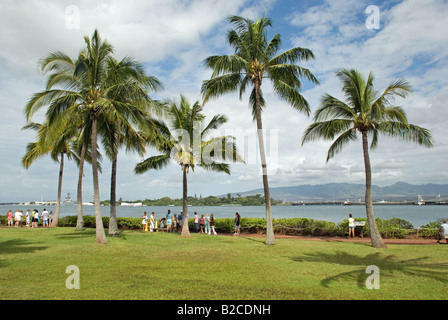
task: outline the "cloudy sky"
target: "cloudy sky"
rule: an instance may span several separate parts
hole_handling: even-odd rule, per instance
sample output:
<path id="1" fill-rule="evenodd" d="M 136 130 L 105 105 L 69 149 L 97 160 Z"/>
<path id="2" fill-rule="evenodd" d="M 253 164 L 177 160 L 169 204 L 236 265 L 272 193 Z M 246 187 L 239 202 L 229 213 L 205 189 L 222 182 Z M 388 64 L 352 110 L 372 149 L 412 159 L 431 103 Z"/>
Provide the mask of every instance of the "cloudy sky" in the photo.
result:
<path id="1" fill-rule="evenodd" d="M 228 27 L 227 16 L 236 15 L 255 19 L 264 15 L 272 18 L 273 26 L 269 36 L 279 32 L 282 37 L 282 51 L 298 46 L 310 48 L 317 59 L 301 64 L 313 72 L 320 82 L 318 87 L 305 82 L 302 93 L 314 110 L 318 107 L 320 97 L 327 92 L 342 99 L 339 80 L 334 75 L 338 68 L 357 68 L 366 75 L 372 70 L 375 75 L 375 86 L 382 91 L 392 79 L 406 78 L 415 90 L 407 99 L 395 101 L 406 110 L 409 122 L 428 128 L 435 136 L 435 147 L 430 149 L 382 137 L 379 147 L 371 153 L 374 184 L 384 186 L 400 181 L 416 184 L 448 183 L 447 157 L 448 153 L 447 118 L 448 106 L 448 1 L 444 0 L 368 0 L 303 0 L 133 0 L 129 1 L 111 0 L 56 1 L 44 0 L 1 0 L 0 5 L 0 202 L 51 200 L 56 198 L 59 165 L 47 157 L 39 158 L 27 171 L 20 165 L 27 143 L 35 140 L 34 132 L 20 130 L 25 124 L 24 107 L 32 94 L 44 90 L 45 76 L 39 72 L 38 61 L 51 51 L 60 50 L 75 58 L 83 45 L 83 35 L 91 36 L 96 27 L 102 36 L 113 44 L 117 58 L 130 56 L 144 63 L 148 73 L 163 81 L 165 90 L 152 96 L 159 99 L 178 98 L 181 93 L 192 102 L 201 100 L 200 89 L 202 82 L 210 77 L 211 71 L 203 68 L 203 61 L 207 56 L 230 53 L 225 37 Z M 364 170 L 360 140 L 349 145 L 343 153 L 326 163 L 326 155 L 330 142 L 321 141 L 300 145 L 302 134 L 312 120 L 288 106 L 273 95 L 267 81 L 263 85 L 267 107 L 263 115 L 269 161 L 270 187 L 337 182 L 364 183 Z M 217 134 L 232 134 L 237 137 L 238 145 L 248 164 L 231 165 L 232 175 L 206 172 L 199 168 L 189 175 L 189 195 L 204 196 L 246 191 L 262 187 L 257 148 L 254 144 L 255 128 L 248 105 L 248 97 L 239 98 L 237 94 L 229 94 L 207 104 L 204 111 L 208 118 L 218 113 L 225 114 L 230 120 Z M 182 177 L 180 167 L 174 164 L 162 170 L 139 175 L 133 173 L 134 167 L 142 158 L 124 151 L 119 154 L 117 195 L 127 200 L 152 199 L 167 196 L 178 198 L 182 196 Z M 77 182 L 77 170 L 74 163 L 66 163 L 62 194 L 71 193 L 75 198 Z M 110 164 L 104 160 L 100 184 L 101 200 L 109 199 Z M 93 194 L 91 167 L 86 167 L 83 198 L 90 200 Z M 38 122 L 43 118 L 38 113 L 33 120 Z M 148 150 L 148 155 L 154 155 L 154 150 Z"/>

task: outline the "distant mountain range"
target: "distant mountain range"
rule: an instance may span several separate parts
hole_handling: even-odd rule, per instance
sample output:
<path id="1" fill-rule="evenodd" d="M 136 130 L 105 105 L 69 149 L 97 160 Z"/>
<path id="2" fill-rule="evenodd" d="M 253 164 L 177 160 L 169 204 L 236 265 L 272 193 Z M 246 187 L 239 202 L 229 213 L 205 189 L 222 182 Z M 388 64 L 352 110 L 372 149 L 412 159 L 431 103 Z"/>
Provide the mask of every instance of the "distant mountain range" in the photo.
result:
<path id="1" fill-rule="evenodd" d="M 270 188 L 271 197 L 277 200 L 286 200 L 287 202 L 306 201 L 343 201 L 348 200 L 355 202 L 360 200 L 364 201 L 365 193 L 365 184 L 339 183 L 330 183 L 319 185 L 306 185 L 283 187 L 276 187 Z M 417 201 L 419 194 L 426 200 L 434 200 L 440 195 L 441 198 L 448 198 L 448 184 L 434 184 L 414 185 L 403 182 L 398 182 L 394 184 L 386 187 L 372 186 L 372 196 L 374 201 Z M 242 197 L 259 194 L 265 194 L 261 187 L 260 189 L 243 192 L 232 193 L 232 197 L 236 197 L 239 195 Z"/>

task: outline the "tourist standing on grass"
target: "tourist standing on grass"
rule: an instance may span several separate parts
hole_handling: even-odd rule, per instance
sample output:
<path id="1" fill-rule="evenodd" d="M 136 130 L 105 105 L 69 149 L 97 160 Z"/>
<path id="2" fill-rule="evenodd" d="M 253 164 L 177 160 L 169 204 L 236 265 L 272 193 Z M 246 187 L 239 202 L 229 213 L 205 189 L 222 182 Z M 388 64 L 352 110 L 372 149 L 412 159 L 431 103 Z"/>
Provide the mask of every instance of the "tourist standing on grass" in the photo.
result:
<path id="1" fill-rule="evenodd" d="M 178 232 L 182 232 L 182 220 L 183 216 L 182 214 L 184 213 L 182 210 L 177 218 L 177 230 Z"/>
<path id="2" fill-rule="evenodd" d="M 441 239 L 445 239 L 447 244 L 448 244 L 448 226 L 447 219 L 444 219 L 442 224 L 439 229 L 438 236 L 437 234 L 438 243 L 442 243 L 440 241 Z"/>
<path id="3" fill-rule="evenodd" d="M 15 226 L 18 227 L 19 227 L 22 215 L 21 211 L 19 210 L 17 210 L 15 214 Z"/>
<path id="4" fill-rule="evenodd" d="M 234 234 L 236 234 L 236 235 L 240 234 L 240 222 L 241 218 L 239 214 L 240 213 L 235 213 L 235 230 Z"/>
<path id="5" fill-rule="evenodd" d="M 32 224 L 33 228 L 38 228 L 39 216 L 38 210 L 35 209 L 33 215 L 34 218 Z"/>
<path id="6" fill-rule="evenodd" d="M 44 208 L 44 209 L 42 213 L 42 218 L 43 226 L 44 228 L 48 228 L 48 223 L 49 215 L 48 211 Z"/>
<path id="7" fill-rule="evenodd" d="M 28 229 L 30 222 L 30 210 L 27 210 L 26 215 L 25 213 L 25 218 L 26 226 Z"/>
<path id="8" fill-rule="evenodd" d="M 13 215 L 10 209 L 7 214 L 8 219 L 8 223 L 7 225 L 12 227 L 13 225 Z"/>
<path id="9" fill-rule="evenodd" d="M 195 212 L 194 215 L 194 229 L 195 233 L 198 233 L 198 228 L 199 218 L 197 212 Z"/>
<path id="10" fill-rule="evenodd" d="M 147 222 L 148 218 L 147 216 L 147 212 L 145 211 L 143 216 L 142 217 L 142 231 L 147 231 Z"/>
<path id="11" fill-rule="evenodd" d="M 174 214 L 173 217 L 172 228 L 171 232 L 177 232 L 178 223 L 177 214 Z"/>
<path id="12" fill-rule="evenodd" d="M 210 235 L 212 231 L 214 235 L 217 235 L 217 231 L 216 233 L 214 225 L 215 223 L 214 214 L 212 213 L 210 217 L 210 227 L 209 232 L 208 234 Z"/>
<path id="13" fill-rule="evenodd" d="M 203 234 L 204 232 L 204 221 L 205 223 L 204 215 L 201 215 L 201 219 L 200 217 L 199 222 L 200 234 Z"/>
<path id="14" fill-rule="evenodd" d="M 153 232 L 155 227 L 155 219 L 154 214 L 155 214 L 153 211 L 150 217 L 150 232 Z"/>
<path id="15" fill-rule="evenodd" d="M 49 224 L 51 225 L 53 222 L 54 215 L 52 210 L 51 212 L 50 210 L 49 219 Z"/>
<path id="16" fill-rule="evenodd" d="M 355 236 L 355 219 L 351 217 L 353 216 L 350 213 L 349 216 L 348 222 L 349 234 L 349 238 L 350 238 L 352 234 L 354 239 Z"/>
<path id="17" fill-rule="evenodd" d="M 208 214 L 209 213 L 206 213 L 205 218 L 205 232 L 206 234 L 210 234 L 210 218 Z"/>
<path id="18" fill-rule="evenodd" d="M 171 232 L 172 226 L 172 216 L 170 211 L 169 209 L 166 217 L 167 228 L 167 232 Z"/>
<path id="19" fill-rule="evenodd" d="M 26 226 L 29 227 L 30 227 L 31 217 L 31 211 L 29 208 L 26 213 Z"/>
<path id="20" fill-rule="evenodd" d="M 34 228 L 34 218 L 36 211 L 36 209 L 34 209 L 31 213 L 30 215 L 31 227 Z"/>

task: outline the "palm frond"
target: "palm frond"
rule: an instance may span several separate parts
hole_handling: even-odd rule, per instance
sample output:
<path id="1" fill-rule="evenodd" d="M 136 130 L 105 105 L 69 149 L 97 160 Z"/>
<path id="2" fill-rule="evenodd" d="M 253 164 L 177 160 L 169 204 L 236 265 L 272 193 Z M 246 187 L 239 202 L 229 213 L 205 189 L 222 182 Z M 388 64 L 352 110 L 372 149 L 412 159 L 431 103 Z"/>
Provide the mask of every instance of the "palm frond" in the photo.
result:
<path id="1" fill-rule="evenodd" d="M 306 61 L 311 60 L 315 58 L 313 53 L 310 49 L 306 48 L 299 47 L 295 47 L 295 48 L 290 49 L 281 53 L 274 57 L 270 60 L 268 65 L 289 64 L 294 64 L 300 61 Z"/>
<path id="2" fill-rule="evenodd" d="M 201 168 L 202 168 L 208 171 L 221 172 L 223 172 L 229 175 L 230 175 L 230 168 L 229 164 L 212 162 L 213 163 L 207 164 L 201 164 Z"/>
<path id="3" fill-rule="evenodd" d="M 283 100 L 287 102 L 291 106 L 295 109 L 306 114 L 308 116 L 310 115 L 311 111 L 310 107 L 307 101 L 300 93 L 301 92 L 286 82 L 279 79 L 272 79 L 274 92 Z"/>
<path id="4" fill-rule="evenodd" d="M 414 142 L 420 145 L 428 147 L 433 147 L 433 137 L 430 131 L 422 127 L 411 124 L 401 122 L 397 121 L 382 121 L 377 127 L 378 131 L 387 136 L 398 138 L 404 141 L 409 142 Z"/>
<path id="5" fill-rule="evenodd" d="M 207 102 L 212 98 L 216 98 L 226 93 L 231 92 L 237 91 L 240 83 L 242 82 L 243 78 L 242 74 L 238 73 L 231 73 L 233 74 L 228 74 L 213 78 L 209 80 L 203 82 L 201 89 L 201 93 L 203 97 L 203 106 Z"/>
<path id="6" fill-rule="evenodd" d="M 256 121 L 257 113 L 257 108 L 256 91 L 255 86 L 251 92 L 251 94 L 249 97 L 249 106 L 251 110 L 253 121 Z M 261 111 L 262 113 L 265 107 L 265 100 L 264 98 L 262 89 L 260 87 L 259 92 L 259 96 L 260 100 L 259 102 Z"/>
<path id="7" fill-rule="evenodd" d="M 214 115 L 213 117 L 203 130 L 202 129 L 201 136 L 204 138 L 212 131 L 217 129 L 227 122 L 227 118 L 225 115 L 217 114 L 218 115 Z"/>
<path id="8" fill-rule="evenodd" d="M 320 122 L 314 122 L 308 126 L 303 135 L 302 140 L 302 146 L 305 142 L 314 141 L 320 139 L 328 140 L 332 140 L 338 135 L 346 131 L 350 128 L 352 128 L 352 121 L 345 119 L 331 119 L 326 121 Z"/>
<path id="9" fill-rule="evenodd" d="M 320 106 L 315 112 L 314 121 L 320 121 L 335 118 L 352 119 L 350 120 L 356 119 L 357 115 L 352 108 L 343 102 L 336 98 L 328 94 L 324 94 L 321 99 Z"/>
<path id="10" fill-rule="evenodd" d="M 248 62 L 241 57 L 237 55 L 224 55 L 222 56 L 211 56 L 205 59 L 204 62 L 205 67 L 208 68 L 213 69 L 212 78 L 214 78 L 223 74 L 232 73 L 241 73 L 245 71 Z"/>
<path id="11" fill-rule="evenodd" d="M 169 155 L 161 155 L 150 157 L 141 162 L 137 164 L 134 170 L 135 174 L 141 174 L 146 172 L 149 170 L 153 169 L 157 170 L 162 168 L 168 165 L 169 164 L 171 159 Z"/>
<path id="12" fill-rule="evenodd" d="M 327 158 L 326 160 L 327 162 L 336 155 L 336 154 L 341 152 L 344 146 L 348 144 L 351 141 L 355 141 L 357 138 L 356 130 L 354 129 L 350 129 L 341 134 L 333 143 L 330 147 L 327 154 Z"/>

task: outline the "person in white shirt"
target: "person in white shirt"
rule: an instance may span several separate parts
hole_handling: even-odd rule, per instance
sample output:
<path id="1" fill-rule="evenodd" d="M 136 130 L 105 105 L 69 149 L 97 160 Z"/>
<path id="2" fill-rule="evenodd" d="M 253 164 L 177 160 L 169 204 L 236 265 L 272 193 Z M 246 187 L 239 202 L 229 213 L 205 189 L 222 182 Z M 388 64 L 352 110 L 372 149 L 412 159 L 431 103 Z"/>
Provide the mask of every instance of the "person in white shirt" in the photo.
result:
<path id="1" fill-rule="evenodd" d="M 23 214 L 22 214 L 20 210 L 17 210 L 15 213 L 15 226 L 18 227 L 19 227 L 20 222 L 21 224 Z"/>
<path id="2" fill-rule="evenodd" d="M 43 227 L 46 228 L 48 227 L 48 223 L 49 215 L 48 211 L 44 208 L 43 212 L 42 213 L 42 219 Z"/>
<path id="3" fill-rule="evenodd" d="M 142 218 L 143 231 L 147 231 L 147 222 L 148 218 L 147 216 L 147 212 L 144 212 L 144 214 Z"/>
<path id="4" fill-rule="evenodd" d="M 150 232 L 153 232 L 155 227 L 155 219 L 154 214 L 155 214 L 153 211 L 150 217 Z"/>
<path id="5" fill-rule="evenodd" d="M 39 218 L 38 210 L 36 210 L 35 209 L 33 218 L 32 223 L 32 228 L 38 228 L 38 224 Z"/>
<path id="6" fill-rule="evenodd" d="M 444 219 L 443 222 L 444 223 L 440 226 L 438 234 L 438 243 L 442 243 L 440 241 L 441 239 L 445 239 L 447 244 L 448 244 L 448 226 L 447 219 Z"/>
<path id="7" fill-rule="evenodd" d="M 353 215 L 349 214 L 348 224 L 349 232 L 349 238 L 350 238 L 352 234 L 353 238 L 355 238 L 355 219 L 351 216 Z"/>

